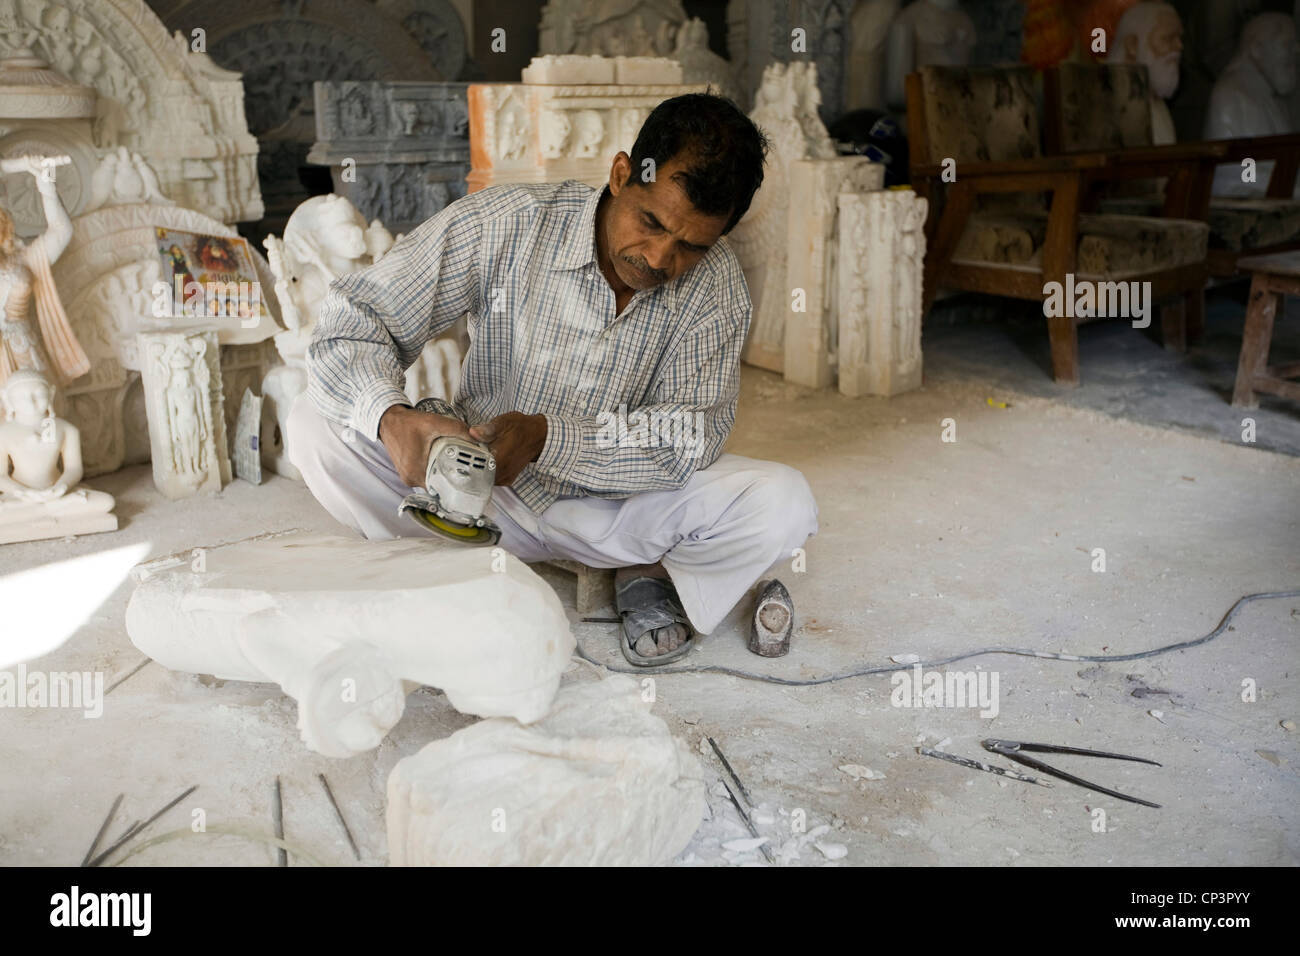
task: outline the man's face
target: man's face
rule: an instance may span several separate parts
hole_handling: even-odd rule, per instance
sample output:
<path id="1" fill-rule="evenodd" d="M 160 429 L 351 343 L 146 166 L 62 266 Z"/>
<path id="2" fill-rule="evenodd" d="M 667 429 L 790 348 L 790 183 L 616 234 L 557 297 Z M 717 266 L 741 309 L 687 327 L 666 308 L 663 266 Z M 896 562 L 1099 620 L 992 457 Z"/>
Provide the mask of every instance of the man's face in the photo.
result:
<path id="1" fill-rule="evenodd" d="M 1183 30 L 1179 17 L 1172 10 L 1164 9 L 1157 14 L 1145 44 L 1146 49 L 1138 61 L 1147 64 L 1154 94 L 1164 99 L 1171 98 L 1178 88 Z"/>
<path id="2" fill-rule="evenodd" d="M 674 175 L 683 169 L 682 163 L 676 157 L 658 168 L 654 180 L 649 182 L 633 181 L 630 157 L 621 151 L 614 161 L 609 182 L 611 195 L 598 241 L 619 279 L 634 290 L 644 290 L 675 279 L 695 265 L 721 236 L 730 214 L 707 215 L 696 210 Z"/>

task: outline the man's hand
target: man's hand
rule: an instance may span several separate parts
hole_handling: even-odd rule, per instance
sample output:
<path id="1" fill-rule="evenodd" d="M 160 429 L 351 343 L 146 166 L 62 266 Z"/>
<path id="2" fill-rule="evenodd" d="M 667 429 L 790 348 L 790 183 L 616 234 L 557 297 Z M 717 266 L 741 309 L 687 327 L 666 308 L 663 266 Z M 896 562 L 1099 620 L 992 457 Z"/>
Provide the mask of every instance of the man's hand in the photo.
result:
<path id="1" fill-rule="evenodd" d="M 539 457 L 544 447 L 547 435 L 547 423 L 544 415 L 529 415 L 519 412 L 510 412 L 499 416 L 484 424 L 472 427 L 469 431 L 470 438 L 488 445 L 496 461 L 496 484 L 509 486 L 527 465 Z"/>
<path id="2" fill-rule="evenodd" d="M 435 439 L 444 436 L 470 437 L 462 422 L 456 419 L 416 410 L 410 406 L 394 405 L 385 411 L 379 423 L 379 438 L 387 450 L 402 481 L 410 487 L 423 489 L 430 449 Z"/>

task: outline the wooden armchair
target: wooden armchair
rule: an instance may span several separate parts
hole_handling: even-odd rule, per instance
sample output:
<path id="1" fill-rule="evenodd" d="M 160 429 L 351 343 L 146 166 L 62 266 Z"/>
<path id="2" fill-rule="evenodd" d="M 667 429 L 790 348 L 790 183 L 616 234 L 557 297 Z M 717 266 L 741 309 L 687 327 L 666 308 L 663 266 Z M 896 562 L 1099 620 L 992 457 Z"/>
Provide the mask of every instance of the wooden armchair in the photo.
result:
<path id="1" fill-rule="evenodd" d="M 1209 276 L 1228 277 L 1238 274 L 1238 258 L 1300 249 L 1300 201 L 1292 197 L 1300 161 L 1300 134 L 1259 138 L 1188 143 L 1162 149 L 1182 151 L 1185 167 L 1177 182 L 1169 182 L 1178 192 L 1172 195 L 1168 187 L 1163 201 L 1156 195 L 1103 195 L 1103 180 L 1091 180 L 1084 210 L 1170 215 L 1170 204 L 1180 208 L 1174 214 L 1206 222 L 1210 230 L 1207 264 Z M 1151 129 L 1146 103 L 1146 76 L 1144 67 L 1109 64 L 1063 64 L 1044 73 L 1045 140 L 1048 156 L 1106 150 L 1120 166 L 1131 149 L 1150 149 Z M 1225 163 L 1239 166 L 1244 159 L 1253 159 L 1259 167 L 1274 162 L 1265 197 L 1227 198 L 1212 195 L 1216 166 Z"/>
<path id="2" fill-rule="evenodd" d="M 1167 345 L 1183 345 L 1188 305 L 1198 306 L 1206 278 L 1207 226 L 1187 219 L 1083 214 L 1081 208 L 1089 183 L 1102 178 L 1121 179 L 1155 175 L 1181 176 L 1170 212 L 1181 212 L 1193 194 L 1194 179 L 1184 158 L 1154 150 L 1117 165 L 1107 153 L 1042 156 L 1032 69 L 927 67 L 906 79 L 913 188 L 930 202 L 923 306 L 927 311 L 940 287 L 1045 301 L 1048 282 L 1066 285 L 1068 276 L 1094 283 L 1150 282 L 1150 303 L 1160 303 L 1162 331 Z M 1074 386 L 1079 381 L 1077 323 L 1105 317 L 1046 314 L 1054 380 Z"/>

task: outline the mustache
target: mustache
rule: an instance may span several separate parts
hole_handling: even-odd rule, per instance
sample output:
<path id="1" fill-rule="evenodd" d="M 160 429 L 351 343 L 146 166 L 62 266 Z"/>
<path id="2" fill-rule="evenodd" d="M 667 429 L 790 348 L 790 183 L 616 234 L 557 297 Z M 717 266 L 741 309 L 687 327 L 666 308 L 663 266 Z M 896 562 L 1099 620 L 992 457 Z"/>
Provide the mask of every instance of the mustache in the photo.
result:
<path id="1" fill-rule="evenodd" d="M 665 281 L 667 278 L 667 273 L 663 270 L 655 269 L 650 267 L 647 260 L 643 258 L 635 258 L 624 256 L 624 261 L 631 265 L 640 272 L 649 276 L 658 281 Z"/>

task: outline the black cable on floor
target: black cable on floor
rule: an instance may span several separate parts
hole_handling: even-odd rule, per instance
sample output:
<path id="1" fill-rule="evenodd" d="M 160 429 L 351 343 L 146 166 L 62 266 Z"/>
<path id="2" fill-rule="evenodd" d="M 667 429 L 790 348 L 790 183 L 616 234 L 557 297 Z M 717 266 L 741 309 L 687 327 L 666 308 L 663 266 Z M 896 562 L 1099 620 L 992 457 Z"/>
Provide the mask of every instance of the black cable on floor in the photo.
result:
<path id="1" fill-rule="evenodd" d="M 1234 603 L 1214 630 L 1201 637 L 1144 651 L 1118 655 L 1074 655 L 1000 646 L 984 647 L 941 659 L 904 664 L 870 665 L 847 672 L 809 680 L 799 680 L 759 674 L 719 665 L 703 665 L 656 668 L 614 667 L 592 658 L 586 651 L 581 641 L 577 642 L 576 653 L 585 661 L 613 672 L 641 676 L 684 674 L 718 674 L 751 680 L 789 686 L 811 686 L 830 683 L 867 675 L 894 672 L 919 665 L 925 668 L 937 667 L 985 654 L 1006 654 L 1074 662 L 1119 662 L 1147 658 L 1208 643 L 1222 634 L 1238 611 L 1252 601 L 1280 598 L 1300 598 L 1300 590 L 1250 593 L 1240 598 Z M 623 639 L 620 627 L 618 639 Z"/>

